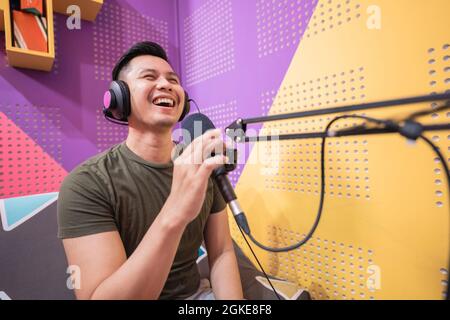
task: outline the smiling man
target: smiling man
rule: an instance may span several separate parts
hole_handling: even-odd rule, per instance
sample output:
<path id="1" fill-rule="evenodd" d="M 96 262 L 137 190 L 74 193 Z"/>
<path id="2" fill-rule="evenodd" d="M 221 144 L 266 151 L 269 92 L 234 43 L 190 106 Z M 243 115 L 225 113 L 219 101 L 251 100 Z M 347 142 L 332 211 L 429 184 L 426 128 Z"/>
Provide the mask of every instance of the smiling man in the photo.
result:
<path id="1" fill-rule="evenodd" d="M 127 140 L 86 161 L 73 170 L 66 178 L 61 187 L 58 202 L 58 237 L 62 238 L 69 265 L 79 266 L 80 287 L 74 290 L 78 299 L 242 299 L 242 290 L 238 268 L 229 230 L 226 205 L 210 175 L 213 170 L 223 164 L 226 160 L 223 155 L 209 156 L 214 150 L 223 146 L 219 131 L 210 131 L 195 140 L 176 159 L 172 157 L 175 145 L 172 141 L 172 130 L 181 117 L 186 97 L 179 78 L 170 65 L 165 52 L 157 43 L 143 42 L 135 45 L 122 56 L 113 70 L 113 80 L 122 80 L 128 88 L 131 111 L 127 118 L 129 129 Z M 196 263 L 198 249 L 204 239 L 210 264 L 210 283 L 205 279 L 200 279 Z"/>

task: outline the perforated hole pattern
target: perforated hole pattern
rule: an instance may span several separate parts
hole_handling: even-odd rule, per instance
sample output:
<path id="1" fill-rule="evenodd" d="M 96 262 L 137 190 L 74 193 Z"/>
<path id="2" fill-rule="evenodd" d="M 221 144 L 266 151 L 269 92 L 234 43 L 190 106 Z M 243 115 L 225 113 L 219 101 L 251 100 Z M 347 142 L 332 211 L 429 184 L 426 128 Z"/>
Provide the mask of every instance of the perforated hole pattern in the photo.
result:
<path id="1" fill-rule="evenodd" d="M 186 81 L 187 87 L 227 72 L 235 68 L 234 37 L 233 32 L 232 9 L 232 5 L 230 0 L 218 1 L 209 0 L 197 9 L 189 16 L 183 22 L 185 42 L 186 76 Z"/>
<path id="2" fill-rule="evenodd" d="M 431 95 L 437 94 L 436 88 L 444 88 L 446 93 L 450 92 L 450 44 L 443 44 L 442 46 L 434 48 L 429 48 L 427 51 L 427 56 L 429 68 L 429 85 L 432 90 Z M 435 192 L 435 206 L 442 208 L 446 208 L 448 205 L 444 196 L 443 195 L 443 191 L 446 187 L 445 180 L 445 176 L 439 159 L 435 157 L 433 170 L 433 174 L 435 178 L 434 182 L 436 187 Z M 441 148 L 441 149 L 448 162 L 450 163 L 450 136 L 444 132 L 436 132 L 428 136 L 435 143 Z M 437 123 L 442 123 L 449 122 L 450 118 L 450 112 L 444 113 L 434 113 L 430 115 L 432 122 Z M 433 102 L 430 107 L 435 110 L 441 103 Z M 443 93 L 441 89 L 439 93 Z"/>
<path id="3" fill-rule="evenodd" d="M 96 133 L 97 135 L 96 140 L 96 144 L 98 152 L 101 152 L 109 148 L 114 145 L 119 143 L 125 140 L 127 136 L 128 132 L 128 127 L 112 123 L 106 120 L 101 110 L 96 110 Z"/>
<path id="4" fill-rule="evenodd" d="M 272 166 L 266 165 L 264 184 L 266 189 L 287 192 L 296 192 L 319 195 L 320 189 L 320 150 L 321 142 L 317 140 L 301 142 L 280 141 L 278 150 L 274 150 L 270 143 L 264 144 L 268 158 L 279 155 L 278 161 L 274 161 Z M 342 138 L 338 140 L 328 140 L 327 144 L 326 167 L 326 194 L 340 198 L 370 199 L 370 183 L 368 163 L 368 141 L 359 137 L 350 139 Z"/>
<path id="5" fill-rule="evenodd" d="M 303 32 L 306 27 L 309 18 L 318 0 L 257 0 L 256 5 L 257 31 L 257 46 L 259 58 L 272 54 L 287 47 L 296 47 Z"/>
<path id="6" fill-rule="evenodd" d="M 332 240 L 318 237 L 314 237 L 299 249 L 284 253 L 269 253 L 268 265 L 262 265 L 268 273 L 296 283 L 301 287 L 310 291 L 313 299 L 376 299 L 376 290 L 368 287 L 368 279 L 370 275 L 368 271 L 368 266 L 376 266 L 376 255 L 374 249 L 366 248 L 352 244 L 339 242 Z M 291 230 L 273 226 L 268 226 L 266 230 L 269 239 L 267 245 L 277 247 L 293 244 L 304 238 L 306 234 L 300 234 Z M 235 241 L 243 248 L 247 248 L 246 244 L 241 235 Z M 230 225 L 235 234 L 241 234 L 234 223 Z"/>
<path id="7" fill-rule="evenodd" d="M 62 163 L 62 157 L 61 152 L 62 148 L 61 127 L 61 107 L 44 105 L 39 106 L 27 104 L 10 104 L 3 106 L 0 103 L 0 108 L 8 118 L 12 120 L 44 150 L 57 162 L 60 164 Z"/>
<path id="8" fill-rule="evenodd" d="M 428 66 L 428 84 L 431 90 L 430 94 L 433 95 L 444 92 L 450 93 L 450 44 L 442 44 L 441 46 L 433 47 L 427 49 L 426 62 Z M 446 188 L 446 181 L 444 172 L 440 163 L 440 159 L 436 157 L 434 160 L 433 173 L 435 186 L 434 195 L 435 195 L 434 202 L 437 207 L 443 209 L 448 208 L 447 197 L 444 196 L 444 191 Z M 450 165 L 450 134 L 443 132 L 437 132 L 427 135 L 440 149 Z M 445 112 L 433 113 L 429 116 L 432 123 L 448 123 L 450 119 L 450 112 Z M 444 299 L 447 286 L 447 276 L 448 272 L 447 267 L 442 267 L 439 271 L 441 276 L 442 296 Z M 442 103 L 434 102 L 430 105 L 432 109 L 438 108 Z"/>
<path id="9" fill-rule="evenodd" d="M 305 33 L 305 37 L 308 38 L 315 36 L 321 33 L 341 26 L 347 23 L 351 23 L 361 18 L 361 6 L 359 2 L 354 0 L 345 0 L 345 2 L 341 0 L 328 0 L 328 1 L 320 3 L 307 28 Z"/>
<path id="10" fill-rule="evenodd" d="M 157 42 L 168 52 L 168 22 L 166 21 L 143 15 L 120 6 L 117 4 L 106 1 L 105 2 L 93 25 L 93 48 L 95 80 L 111 81 L 111 71 L 118 58 L 133 44 L 144 39 Z"/>
<path id="11" fill-rule="evenodd" d="M 275 95 L 275 90 L 267 91 L 261 94 L 262 113 L 267 113 L 272 104 L 269 114 L 276 114 L 303 111 L 324 108 L 341 104 L 361 102 L 366 98 L 364 68 L 358 67 L 352 69 L 325 75 L 312 79 L 286 85 L 280 88 L 279 92 Z M 297 192 L 318 195 L 320 191 L 320 147 L 321 143 L 319 139 L 314 139 L 307 141 L 281 141 L 276 149 L 272 143 L 261 144 L 265 150 L 266 163 L 264 164 L 265 188 L 278 191 Z M 328 195 L 340 198 L 370 199 L 370 189 L 368 149 L 368 140 L 357 137 L 351 138 L 329 139 L 326 146 L 326 188 Z M 262 130 L 260 134 L 282 134 L 323 131 L 332 118 L 328 116 L 318 116 L 302 120 L 288 121 L 282 121 L 270 123 Z M 340 120 L 332 128 L 345 128 L 360 124 L 359 120 Z"/>

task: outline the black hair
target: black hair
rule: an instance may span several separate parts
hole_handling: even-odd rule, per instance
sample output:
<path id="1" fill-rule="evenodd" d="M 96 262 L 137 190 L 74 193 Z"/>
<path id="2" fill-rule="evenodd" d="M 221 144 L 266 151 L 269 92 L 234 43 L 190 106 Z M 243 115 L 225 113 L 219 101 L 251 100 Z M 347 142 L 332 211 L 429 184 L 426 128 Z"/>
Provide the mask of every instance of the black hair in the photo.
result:
<path id="1" fill-rule="evenodd" d="M 138 56 L 145 55 L 149 55 L 158 57 L 168 62 L 168 58 L 166 53 L 164 49 L 157 43 L 148 41 L 143 42 L 139 42 L 135 44 L 126 52 L 125 52 L 117 62 L 112 72 L 112 78 L 114 81 L 119 79 L 118 78 L 121 70 L 125 68 L 132 59 Z"/>

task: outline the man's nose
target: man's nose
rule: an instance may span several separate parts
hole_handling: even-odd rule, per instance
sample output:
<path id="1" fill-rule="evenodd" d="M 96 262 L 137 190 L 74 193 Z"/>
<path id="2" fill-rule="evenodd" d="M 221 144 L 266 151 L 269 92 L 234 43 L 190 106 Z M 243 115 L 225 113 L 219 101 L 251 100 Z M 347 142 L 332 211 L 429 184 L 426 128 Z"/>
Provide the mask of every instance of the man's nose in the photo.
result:
<path id="1" fill-rule="evenodd" d="M 158 89 L 166 89 L 171 91 L 172 90 L 170 82 L 164 77 L 159 77 L 157 80 L 157 81 L 156 85 Z"/>

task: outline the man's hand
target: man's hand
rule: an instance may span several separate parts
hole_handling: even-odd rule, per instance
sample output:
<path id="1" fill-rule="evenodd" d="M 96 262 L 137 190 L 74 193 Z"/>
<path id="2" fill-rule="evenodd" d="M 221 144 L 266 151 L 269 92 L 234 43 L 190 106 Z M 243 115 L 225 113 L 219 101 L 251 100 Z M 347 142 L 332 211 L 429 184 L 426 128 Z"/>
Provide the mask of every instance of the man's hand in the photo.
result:
<path id="1" fill-rule="evenodd" d="M 194 140 L 174 162 L 173 180 L 170 194 L 164 206 L 175 209 L 166 211 L 176 214 L 173 218 L 177 220 L 176 221 L 186 225 L 196 218 L 200 211 L 204 201 L 209 177 L 213 170 L 226 163 L 226 157 L 221 153 L 224 149 L 224 143 L 220 136 L 220 129 L 215 129 L 207 132 Z M 216 156 L 209 157 L 213 152 Z"/>

